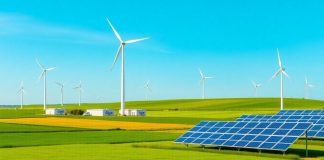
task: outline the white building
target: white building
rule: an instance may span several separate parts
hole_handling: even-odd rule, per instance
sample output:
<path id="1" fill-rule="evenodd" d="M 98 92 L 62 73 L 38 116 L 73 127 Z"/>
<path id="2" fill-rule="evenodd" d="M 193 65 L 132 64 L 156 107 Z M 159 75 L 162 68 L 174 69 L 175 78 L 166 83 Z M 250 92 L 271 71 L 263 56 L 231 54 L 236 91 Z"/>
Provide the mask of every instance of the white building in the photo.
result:
<path id="1" fill-rule="evenodd" d="M 82 115 L 89 116 L 114 116 L 115 114 L 114 110 L 108 109 L 87 109 L 85 113 Z"/>
<path id="2" fill-rule="evenodd" d="M 146 116 L 146 111 L 141 109 L 125 109 L 125 115 L 128 116 Z"/>
<path id="3" fill-rule="evenodd" d="M 45 114 L 48 115 L 64 115 L 65 113 L 65 109 L 59 108 L 48 108 L 45 110 Z"/>

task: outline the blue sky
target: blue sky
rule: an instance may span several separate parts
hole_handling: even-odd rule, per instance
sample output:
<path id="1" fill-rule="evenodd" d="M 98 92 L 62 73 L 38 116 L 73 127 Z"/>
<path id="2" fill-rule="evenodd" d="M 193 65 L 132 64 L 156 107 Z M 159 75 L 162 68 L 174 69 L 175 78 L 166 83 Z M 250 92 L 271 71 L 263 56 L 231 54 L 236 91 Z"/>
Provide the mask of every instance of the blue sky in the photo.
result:
<path id="1" fill-rule="evenodd" d="M 263 84 L 260 90 L 260 97 L 279 97 L 279 79 L 269 81 L 277 69 L 276 48 L 280 49 L 283 63 L 291 79 L 285 79 L 285 97 L 303 98 L 304 79 L 306 75 L 310 82 L 316 86 L 311 91 L 310 98 L 319 99 L 324 99 L 324 62 L 324 40 L 323 1 L 315 0 L 310 2 L 294 0 L 281 1 L 277 0 L 262 1 L 254 0 L 241 1 L 235 0 L 207 1 L 159 1 L 143 0 L 133 1 L 127 0 L 121 1 L 104 1 L 98 0 L 86 1 L 68 0 L 46 1 L 31 0 L 27 1 L 0 1 L 0 104 L 19 104 L 19 97 L 16 93 L 22 80 L 24 81 L 26 90 L 26 102 L 31 104 L 42 103 L 43 85 L 37 78 L 41 72 L 35 61 L 37 57 L 44 66 L 58 68 L 48 74 L 48 91 L 49 103 L 60 103 L 59 87 L 55 84 L 56 80 L 68 82 L 65 91 L 67 103 L 77 103 L 77 92 L 71 88 L 77 85 L 80 79 L 83 83 L 85 92 L 83 102 L 119 101 L 120 75 L 120 60 L 116 65 L 115 70 L 109 71 L 118 47 L 118 42 L 104 18 L 109 18 L 124 39 L 129 39 L 149 36 L 152 39 L 127 46 L 125 51 L 126 63 L 126 100 L 143 100 L 145 96 L 143 86 L 146 80 L 150 80 L 153 92 L 149 95 L 150 99 L 201 98 L 198 68 L 201 68 L 206 75 L 216 77 L 206 82 L 206 96 L 212 98 L 245 97 L 253 97 L 252 79 Z"/>

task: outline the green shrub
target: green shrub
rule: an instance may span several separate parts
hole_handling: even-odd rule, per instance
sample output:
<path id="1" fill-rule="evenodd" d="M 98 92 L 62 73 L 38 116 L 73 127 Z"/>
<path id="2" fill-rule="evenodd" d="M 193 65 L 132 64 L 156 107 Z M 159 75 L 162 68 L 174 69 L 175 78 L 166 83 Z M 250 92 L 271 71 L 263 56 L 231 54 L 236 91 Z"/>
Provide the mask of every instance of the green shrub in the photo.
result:
<path id="1" fill-rule="evenodd" d="M 68 112 L 72 115 L 83 115 L 83 114 L 85 111 L 81 109 L 74 109 L 72 110 L 71 110 Z"/>

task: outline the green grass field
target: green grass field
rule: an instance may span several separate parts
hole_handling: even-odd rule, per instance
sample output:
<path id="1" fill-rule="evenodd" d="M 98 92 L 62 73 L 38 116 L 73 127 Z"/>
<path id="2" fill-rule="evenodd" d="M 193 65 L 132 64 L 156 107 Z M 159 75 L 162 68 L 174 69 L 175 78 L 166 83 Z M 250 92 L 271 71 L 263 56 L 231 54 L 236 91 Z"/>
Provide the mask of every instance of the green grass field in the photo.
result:
<path id="1" fill-rule="evenodd" d="M 39 133 L 4 133 L 0 134 L 0 148 L 16 147 L 29 146 L 44 146 L 51 145 L 74 144 L 97 144 L 120 143 L 143 142 L 161 141 L 172 140 L 179 136 L 179 134 L 169 133 L 150 132 L 134 131 L 80 131 L 78 132 L 49 132 L 45 134 L 43 132 Z"/>
<path id="2" fill-rule="evenodd" d="M 264 152 L 261 154 L 254 150 L 244 150 L 238 151 L 234 149 L 224 149 L 220 150 L 213 148 L 209 148 L 203 149 L 199 146 L 191 146 L 187 148 L 183 145 L 173 143 L 172 141 L 182 133 L 170 133 L 167 131 L 156 132 L 113 130 L 109 131 L 62 127 L 41 126 L 35 125 L 8 124 L 0 123 L 0 160 L 5 159 L 37 159 L 48 160 L 53 159 L 57 160 L 74 159 L 142 159 L 207 159 L 245 159 L 249 160 L 260 159 L 298 159 L 304 156 L 305 140 L 300 140 L 291 147 L 285 155 L 279 152 Z M 238 99 L 177 100 L 173 100 L 142 102 L 127 102 L 127 108 L 139 108 L 147 110 L 147 117 L 95 117 L 73 116 L 64 116 L 62 117 L 75 118 L 94 119 L 110 121 L 121 121 L 163 123 L 188 124 L 195 124 L 202 120 L 234 120 L 244 114 L 275 114 L 279 109 L 279 99 L 271 98 L 263 98 L 259 99 L 247 98 L 242 98 Z M 0 109 L 0 118 L 46 117 L 45 116 L 41 105 L 28 105 L 23 110 L 9 109 Z M 324 101 L 297 99 L 285 99 L 285 109 L 324 109 Z M 324 159 L 324 140 L 313 140 L 309 142 L 309 151 L 310 157 L 316 157 Z M 117 111 L 119 107 L 119 103 L 113 103 L 109 104 L 84 104 L 80 107 L 72 104 L 64 106 L 68 110 L 74 109 L 101 108 L 111 108 Z M 49 106 L 52 107 L 61 107 L 59 106 Z"/>
<path id="3" fill-rule="evenodd" d="M 42 132 L 67 132 L 87 130 L 89 131 L 89 129 L 74 128 L 66 127 L 54 127 L 46 126 L 30 125 L 16 124 L 12 124 L 0 123 L 0 133 L 32 133 L 37 132 L 35 133 Z"/>

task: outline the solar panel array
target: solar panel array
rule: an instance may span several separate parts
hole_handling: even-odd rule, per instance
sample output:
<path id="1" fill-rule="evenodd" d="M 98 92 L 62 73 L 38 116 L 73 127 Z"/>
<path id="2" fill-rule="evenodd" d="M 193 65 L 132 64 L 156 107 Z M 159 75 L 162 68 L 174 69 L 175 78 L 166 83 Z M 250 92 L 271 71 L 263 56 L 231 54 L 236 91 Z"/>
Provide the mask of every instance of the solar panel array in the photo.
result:
<path id="1" fill-rule="evenodd" d="M 207 145 L 223 147 L 248 148 L 263 150 L 269 150 L 286 151 L 289 147 L 292 144 L 309 129 L 312 123 L 296 122 L 234 122 L 212 121 L 202 121 L 194 127 L 177 139 L 175 141 L 176 143 L 193 144 Z"/>
<path id="2" fill-rule="evenodd" d="M 303 112 L 294 112 L 297 110 L 284 110 L 287 111 L 294 111 L 290 113 L 296 113 L 299 115 L 291 115 L 287 114 L 290 112 L 282 112 L 281 110 L 281 113 L 285 113 L 286 114 L 278 115 L 242 115 L 239 119 L 238 117 L 237 121 L 248 122 L 309 122 L 313 124 L 311 128 L 309 129 L 308 133 L 308 137 L 313 138 L 324 138 L 324 115 L 311 115 L 308 113 L 315 113 L 313 112 L 305 112 L 302 110 Z M 319 112 L 315 112 L 319 114 L 321 110 L 314 110 Z M 304 113 L 308 115 L 300 115 L 300 113 Z M 307 111 L 311 111 L 313 110 L 309 110 Z"/>
<path id="3" fill-rule="evenodd" d="M 321 110 L 281 110 L 281 111 L 276 114 L 278 115 L 324 115 L 324 111 L 323 109 Z"/>

